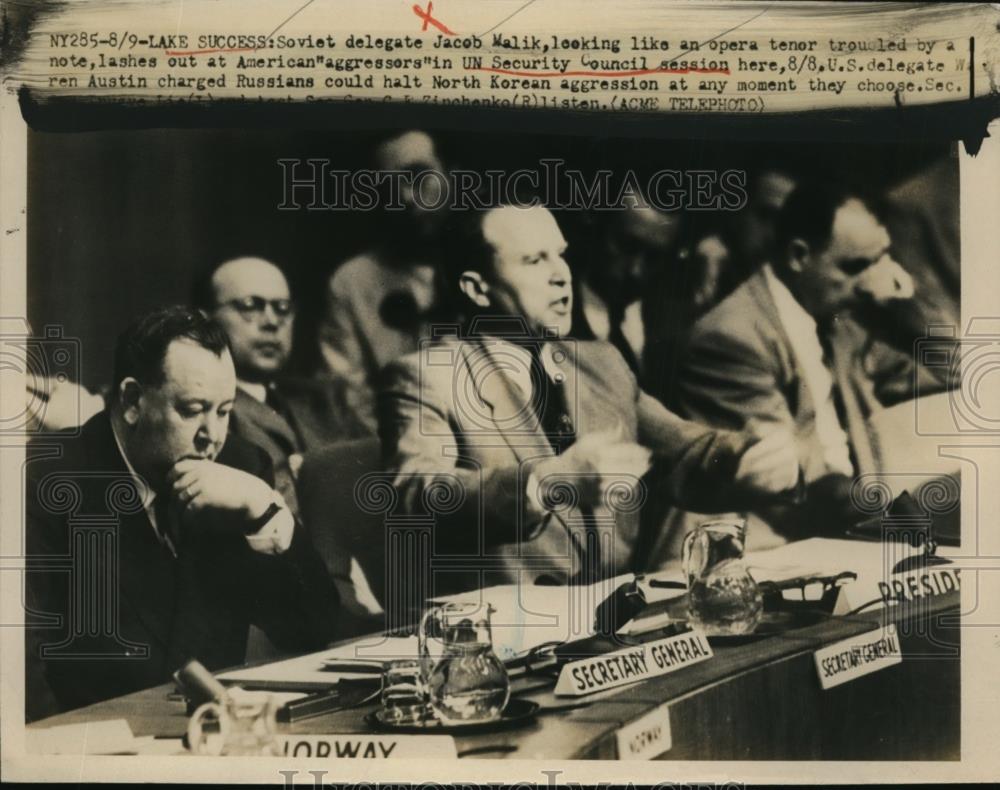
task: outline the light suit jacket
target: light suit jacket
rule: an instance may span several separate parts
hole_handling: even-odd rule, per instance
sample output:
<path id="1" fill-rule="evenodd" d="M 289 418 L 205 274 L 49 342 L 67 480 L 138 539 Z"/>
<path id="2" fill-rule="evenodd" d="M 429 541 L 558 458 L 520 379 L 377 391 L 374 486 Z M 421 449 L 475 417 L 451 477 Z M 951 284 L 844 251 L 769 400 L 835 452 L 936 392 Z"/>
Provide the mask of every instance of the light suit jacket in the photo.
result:
<path id="1" fill-rule="evenodd" d="M 759 271 L 695 323 L 683 357 L 677 386 L 679 410 L 686 416 L 720 428 L 739 430 L 749 427 L 762 433 L 774 427 L 788 427 L 795 435 L 806 484 L 826 475 L 823 447 L 816 433 L 816 404 L 778 312 L 763 269 Z M 870 451 L 862 445 L 868 442 L 866 420 L 891 398 L 913 397 L 915 376 L 919 377 L 918 391 L 925 394 L 944 389 L 946 384 L 923 367 L 914 365 L 912 348 L 906 352 L 874 340 L 866 330 L 848 317 L 837 318 L 833 341 L 832 373 L 844 399 L 847 431 L 861 472 L 876 472 L 877 459 L 865 457 Z"/>
<path id="2" fill-rule="evenodd" d="M 581 508 L 568 488 L 557 486 L 550 491 L 559 502 L 546 512 L 526 492 L 536 463 L 554 453 L 532 406 L 510 369 L 514 357 L 489 351 L 498 341 L 490 337 L 446 338 L 386 367 L 379 402 L 381 435 L 386 464 L 394 475 L 397 516 L 435 515 L 433 560 L 436 592 L 510 582 L 562 583 L 577 581 L 589 551 L 587 524 L 598 528 L 602 574 L 620 573 L 643 561 L 633 557 L 644 493 L 630 497 L 625 486 L 612 485 L 601 508 Z M 563 375 L 569 415 L 579 437 L 608 431 L 652 449 L 656 460 L 647 482 L 665 487 L 674 501 L 697 509 L 722 500 L 737 508 L 752 497 L 733 482 L 740 457 L 753 440 L 743 434 L 712 430 L 679 418 L 641 390 L 621 354 L 608 342 L 552 340 L 552 357 Z"/>

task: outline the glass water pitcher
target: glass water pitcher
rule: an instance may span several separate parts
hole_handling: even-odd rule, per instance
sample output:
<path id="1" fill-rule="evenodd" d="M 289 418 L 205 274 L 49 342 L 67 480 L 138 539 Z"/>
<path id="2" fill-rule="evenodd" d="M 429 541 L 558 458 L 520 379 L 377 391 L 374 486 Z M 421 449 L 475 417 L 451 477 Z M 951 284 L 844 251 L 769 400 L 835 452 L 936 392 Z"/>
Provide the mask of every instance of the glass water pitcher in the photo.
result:
<path id="1" fill-rule="evenodd" d="M 702 629 L 706 635 L 739 635 L 753 633 L 760 621 L 763 610 L 763 597 L 758 585 L 750 574 L 744 561 L 746 522 L 742 518 L 706 522 L 699 525 L 686 536 L 682 549 L 682 557 L 689 597 L 689 620 L 692 626 Z"/>
<path id="2" fill-rule="evenodd" d="M 490 617 L 494 610 L 488 604 L 472 603 L 450 603 L 426 611 L 420 629 L 420 657 L 430 703 L 437 717 L 445 724 L 458 724 L 488 721 L 499 718 L 509 699 L 510 685 L 505 667 L 494 652 Z"/>

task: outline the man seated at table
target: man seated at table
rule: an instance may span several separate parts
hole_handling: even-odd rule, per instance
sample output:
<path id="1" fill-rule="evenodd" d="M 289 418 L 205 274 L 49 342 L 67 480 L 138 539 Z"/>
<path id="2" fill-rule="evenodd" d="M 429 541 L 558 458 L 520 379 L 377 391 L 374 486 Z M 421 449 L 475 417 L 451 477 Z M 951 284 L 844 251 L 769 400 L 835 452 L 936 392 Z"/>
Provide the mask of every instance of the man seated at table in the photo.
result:
<path id="1" fill-rule="evenodd" d="M 291 376 L 286 373 L 292 351 L 295 307 L 287 278 L 279 267 L 263 258 L 241 257 L 222 262 L 207 272 L 195 285 L 192 296 L 193 304 L 216 320 L 226 333 L 237 375 L 237 389 L 230 422 L 230 431 L 266 450 L 274 467 L 276 486 L 292 509 L 297 512 L 294 474 L 302 453 L 334 442 L 369 434 L 367 428 L 353 417 L 348 407 L 344 382 Z"/>
<path id="2" fill-rule="evenodd" d="M 839 532 L 861 517 L 852 507 L 850 492 L 854 475 L 879 471 L 875 446 L 865 421 L 880 408 L 913 397 L 915 380 L 921 393 L 940 391 L 952 383 L 913 363 L 914 342 L 926 332 L 926 325 L 914 301 L 914 284 L 908 273 L 891 255 L 892 240 L 867 199 L 843 186 L 806 182 L 788 197 L 778 217 L 772 259 L 694 325 L 677 384 L 680 411 L 688 417 L 725 429 L 792 432 L 807 488 L 805 502 L 770 513 L 771 521 L 779 530 L 802 536 L 806 531 Z"/>
<path id="3" fill-rule="evenodd" d="M 459 212 L 449 232 L 448 281 L 471 319 L 453 333 L 386 367 L 379 405 L 381 434 L 387 463 L 394 472 L 400 512 L 412 515 L 437 510 L 432 562 L 451 563 L 452 572 L 434 574 L 435 592 L 507 582 L 586 583 L 644 563 L 632 554 L 642 497 L 640 481 L 652 457 L 660 468 L 654 484 L 667 486 L 677 502 L 703 507 L 724 502 L 730 507 L 748 507 L 796 488 L 799 472 L 790 438 L 774 434 L 762 441 L 750 434 L 711 430 L 679 418 L 641 390 L 622 355 L 608 342 L 565 340 L 571 318 L 571 273 L 564 259 L 566 243 L 553 215 L 545 208 L 504 206 L 484 212 Z"/>
<path id="4" fill-rule="evenodd" d="M 31 449 L 25 498 L 28 559 L 27 589 L 28 619 L 57 616 L 59 622 L 28 628 L 28 673 L 43 671 L 59 709 L 69 709 L 166 682 L 187 659 L 196 658 L 212 670 L 243 662 L 250 622 L 260 625 L 276 644 L 292 652 L 320 649 L 329 641 L 335 616 L 336 594 L 318 554 L 272 485 L 271 467 L 265 452 L 227 433 L 236 392 L 236 377 L 223 330 L 200 312 L 178 307 L 156 311 L 139 319 L 120 336 L 115 353 L 113 395 L 109 409 L 88 420 L 77 435 Z"/>

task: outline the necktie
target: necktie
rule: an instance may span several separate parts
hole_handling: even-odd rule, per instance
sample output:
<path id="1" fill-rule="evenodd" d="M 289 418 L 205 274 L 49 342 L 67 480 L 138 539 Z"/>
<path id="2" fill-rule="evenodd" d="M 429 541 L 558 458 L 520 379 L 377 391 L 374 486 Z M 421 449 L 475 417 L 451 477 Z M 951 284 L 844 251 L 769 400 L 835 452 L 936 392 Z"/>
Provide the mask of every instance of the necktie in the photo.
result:
<path id="1" fill-rule="evenodd" d="M 618 349 L 629 366 L 638 377 L 640 373 L 639 367 L 640 363 L 632 347 L 625 336 L 622 328 L 625 320 L 625 309 L 617 307 L 609 310 L 608 318 L 610 326 L 608 340 Z"/>
<path id="2" fill-rule="evenodd" d="M 824 360 L 833 378 L 832 393 L 839 420 L 847 435 L 852 464 L 859 475 L 879 471 L 868 430 L 867 421 L 851 380 L 852 369 L 854 362 L 853 355 L 839 328 L 836 318 L 820 327 L 819 338 L 824 351 Z"/>
<path id="3" fill-rule="evenodd" d="M 568 412 L 566 393 L 562 382 L 552 381 L 545 370 L 537 349 L 532 349 L 532 378 L 535 389 L 533 401 L 540 424 L 554 451 L 558 455 L 565 451 L 576 439 L 575 429 Z"/>
<path id="4" fill-rule="evenodd" d="M 273 383 L 267 387 L 265 398 L 266 405 L 279 416 L 288 429 L 291 436 L 291 443 L 286 452 L 289 454 L 302 451 L 304 447 L 303 439 L 292 416 L 287 400 Z M 288 438 L 274 436 L 284 444 L 288 444 Z"/>
<path id="5" fill-rule="evenodd" d="M 171 498 L 168 492 L 161 492 L 154 499 L 153 507 L 156 520 L 156 529 L 160 536 L 162 541 L 167 544 L 165 548 L 172 546 L 174 551 L 179 551 L 180 545 L 180 526 L 179 515 L 171 505 Z"/>
<path id="6" fill-rule="evenodd" d="M 568 411 L 566 391 L 562 380 L 553 381 L 545 370 L 538 350 L 532 349 L 533 382 L 536 388 L 534 402 L 541 426 L 555 452 L 558 456 L 576 441 L 576 430 Z M 590 584 L 602 577 L 600 536 L 595 515 L 589 507 L 582 507 L 579 512 L 585 530 L 575 538 L 581 552 L 581 564 L 573 583 Z"/>

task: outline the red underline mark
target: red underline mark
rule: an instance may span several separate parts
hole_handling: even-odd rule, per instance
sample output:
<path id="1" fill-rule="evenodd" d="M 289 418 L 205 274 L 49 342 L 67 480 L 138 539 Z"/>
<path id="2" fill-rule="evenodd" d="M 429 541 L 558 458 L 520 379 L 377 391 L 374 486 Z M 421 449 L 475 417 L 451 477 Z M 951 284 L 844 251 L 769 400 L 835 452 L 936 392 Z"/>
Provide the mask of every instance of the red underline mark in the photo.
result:
<path id="1" fill-rule="evenodd" d="M 220 48 L 182 51 L 178 50 L 165 50 L 165 54 L 172 57 L 181 56 L 200 55 L 209 54 L 224 53 L 243 52 L 256 51 L 257 48 L 251 47 L 244 47 L 242 48 Z"/>
<path id="2" fill-rule="evenodd" d="M 512 76 L 546 78 L 575 76 L 612 77 L 622 77 L 655 74 L 686 74 L 690 73 L 711 74 L 730 74 L 730 70 L 726 68 L 697 68 L 693 67 L 677 68 L 664 68 L 623 71 L 577 71 L 555 72 L 519 71 L 490 67 L 473 67 L 465 69 L 471 71 L 482 71 L 498 73 Z"/>
<path id="3" fill-rule="evenodd" d="M 422 31 L 428 31 L 428 24 L 432 25 L 439 30 L 447 35 L 455 35 L 457 34 L 432 16 L 433 6 L 433 2 L 428 2 L 426 11 L 416 4 L 412 5 L 412 10 L 417 16 L 423 20 Z"/>

